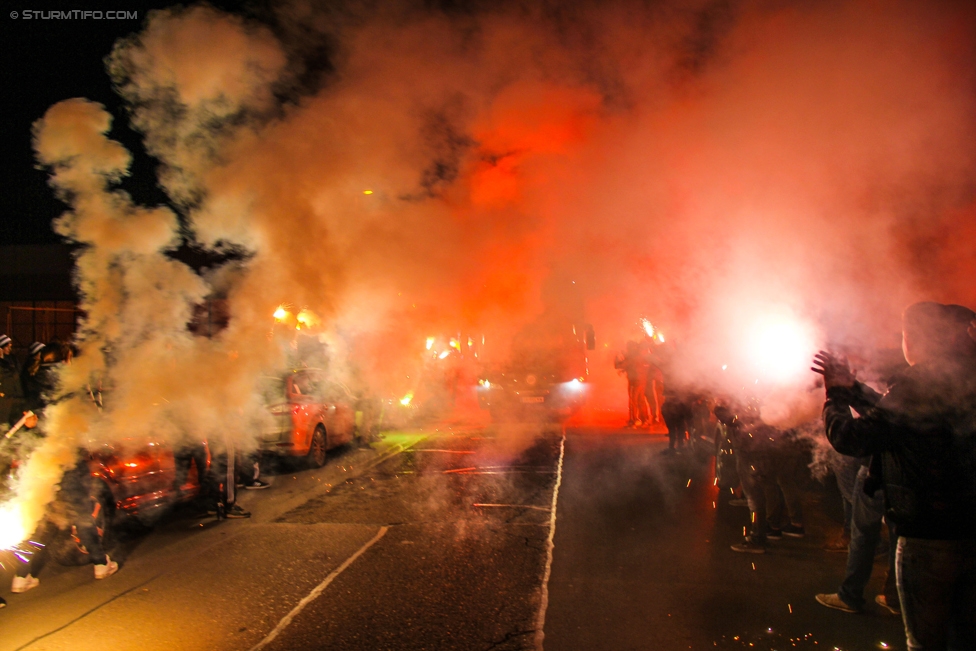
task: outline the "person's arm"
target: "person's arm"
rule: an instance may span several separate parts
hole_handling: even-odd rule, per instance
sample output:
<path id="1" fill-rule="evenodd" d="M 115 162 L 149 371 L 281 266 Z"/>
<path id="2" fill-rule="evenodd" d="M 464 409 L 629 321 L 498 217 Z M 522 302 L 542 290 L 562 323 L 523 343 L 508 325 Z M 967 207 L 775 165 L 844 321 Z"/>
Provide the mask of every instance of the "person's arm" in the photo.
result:
<path id="1" fill-rule="evenodd" d="M 855 386 L 857 393 L 857 400 L 865 406 L 871 407 L 876 406 L 883 396 L 883 394 L 860 382 L 856 382 Z M 857 409 L 857 405 L 853 406 Z"/>
<path id="2" fill-rule="evenodd" d="M 827 438 L 837 452 L 851 456 L 866 456 L 884 450 L 891 430 L 890 419 L 884 410 L 877 406 L 878 402 L 872 403 L 875 392 L 857 381 L 844 358 L 835 356 L 825 351 L 820 351 L 815 357 L 811 370 L 823 376 L 827 399 L 822 410 Z M 861 417 L 855 419 L 851 408 L 857 409 Z"/>
<path id="3" fill-rule="evenodd" d="M 839 453 L 850 456 L 861 457 L 877 453 L 887 449 L 891 433 L 891 420 L 887 412 L 881 407 L 867 408 L 859 419 L 852 414 L 851 408 L 858 397 L 853 387 L 831 387 L 827 392 L 827 399 L 824 405 L 823 413 L 826 435 L 832 446 Z"/>

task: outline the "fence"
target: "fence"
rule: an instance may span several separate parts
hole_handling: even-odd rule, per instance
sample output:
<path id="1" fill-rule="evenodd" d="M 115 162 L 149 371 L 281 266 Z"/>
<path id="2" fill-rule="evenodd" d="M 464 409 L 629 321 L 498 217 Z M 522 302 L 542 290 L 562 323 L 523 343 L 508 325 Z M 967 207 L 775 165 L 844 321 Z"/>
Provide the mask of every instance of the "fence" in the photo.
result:
<path id="1" fill-rule="evenodd" d="M 66 342 L 72 341 L 81 312 L 72 301 L 25 301 L 0 303 L 0 309 L 4 313 L 5 333 L 13 339 L 16 348 L 24 349 L 35 341 L 46 343 L 56 339 Z"/>

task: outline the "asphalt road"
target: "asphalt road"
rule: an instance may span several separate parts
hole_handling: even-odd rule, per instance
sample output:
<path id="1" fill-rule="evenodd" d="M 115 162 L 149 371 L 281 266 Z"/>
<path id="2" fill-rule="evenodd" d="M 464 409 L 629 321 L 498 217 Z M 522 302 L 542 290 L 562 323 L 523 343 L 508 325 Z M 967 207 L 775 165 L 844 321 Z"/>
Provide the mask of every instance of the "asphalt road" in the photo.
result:
<path id="1" fill-rule="evenodd" d="M 0 613 L 0 649 L 216 649 L 220 650 L 405 649 L 609 649 L 851 649 L 904 648 L 899 619 L 872 611 L 858 616 L 827 610 L 813 601 L 814 593 L 834 590 L 843 573 L 844 556 L 821 551 L 826 524 L 821 491 L 807 493 L 808 537 L 776 543 L 765 556 L 739 555 L 729 549 L 747 522 L 748 510 L 730 507 L 712 484 L 711 465 L 686 455 L 662 455 L 666 437 L 608 431 L 558 430 L 510 426 L 486 429 L 448 429 L 388 437 L 373 450 L 342 450 L 324 470 L 278 473 L 270 490 L 244 493 L 243 503 L 255 513 L 253 519 L 216 523 L 179 513 L 149 535 L 133 536 L 119 552 L 126 563 L 117 575 L 96 583 L 89 568 L 48 567 L 39 588 L 23 595 L 9 595 L 9 574 L 5 574 L 2 593 L 11 605 Z"/>
<path id="2" fill-rule="evenodd" d="M 749 518 L 748 509 L 728 506 L 730 495 L 714 486 L 713 462 L 664 453 L 667 438 L 593 431 L 569 434 L 563 482 L 560 492 L 553 567 L 549 587 L 551 597 L 545 623 L 545 650 L 550 651 L 589 649 L 625 650 L 738 649 L 838 649 L 843 650 L 904 649 L 904 635 L 899 618 L 883 614 L 874 605 L 866 614 L 853 615 L 827 609 L 814 601 L 816 592 L 835 592 L 843 576 L 846 554 L 826 553 L 822 548 L 828 528 L 822 490 L 805 492 L 806 538 L 772 542 L 766 555 L 738 554 L 729 547 L 740 539 Z M 866 595 L 870 601 L 879 590 L 885 565 L 879 560 Z"/>

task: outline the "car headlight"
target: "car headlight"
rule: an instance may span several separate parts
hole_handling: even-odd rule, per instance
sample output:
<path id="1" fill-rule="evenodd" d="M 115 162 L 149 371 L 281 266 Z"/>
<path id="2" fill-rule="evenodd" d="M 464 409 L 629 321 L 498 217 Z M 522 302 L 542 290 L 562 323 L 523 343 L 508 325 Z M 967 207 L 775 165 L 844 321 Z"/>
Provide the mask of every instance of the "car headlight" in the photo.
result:
<path id="1" fill-rule="evenodd" d="M 579 392 L 583 391 L 584 387 L 584 382 L 579 378 L 575 378 L 567 382 L 562 385 L 570 391 Z"/>

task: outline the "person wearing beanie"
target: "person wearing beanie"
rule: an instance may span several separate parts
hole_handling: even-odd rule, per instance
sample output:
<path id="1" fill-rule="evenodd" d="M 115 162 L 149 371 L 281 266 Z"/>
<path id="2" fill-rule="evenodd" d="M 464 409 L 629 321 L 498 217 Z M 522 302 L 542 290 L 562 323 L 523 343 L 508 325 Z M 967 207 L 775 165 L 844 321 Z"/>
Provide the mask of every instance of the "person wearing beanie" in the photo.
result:
<path id="1" fill-rule="evenodd" d="M 24 398 L 19 369 L 16 360 L 12 355 L 12 340 L 7 334 L 0 334 L 0 427 L 11 425 L 19 419 L 23 412 L 23 398 Z"/>
<path id="2" fill-rule="evenodd" d="M 45 406 L 44 395 L 54 388 L 54 370 L 56 354 L 56 346 L 49 347 L 40 342 L 34 342 L 28 348 L 29 357 L 20 372 L 21 385 L 24 397 L 25 408 L 36 412 Z"/>

